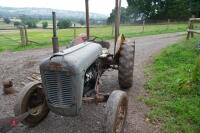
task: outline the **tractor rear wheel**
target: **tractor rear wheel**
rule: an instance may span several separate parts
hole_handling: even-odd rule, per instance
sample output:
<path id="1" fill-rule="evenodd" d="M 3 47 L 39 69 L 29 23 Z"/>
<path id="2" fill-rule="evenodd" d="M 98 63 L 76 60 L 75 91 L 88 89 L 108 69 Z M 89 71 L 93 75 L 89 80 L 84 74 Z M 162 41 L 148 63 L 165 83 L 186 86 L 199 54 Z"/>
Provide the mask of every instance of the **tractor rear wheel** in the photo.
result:
<path id="1" fill-rule="evenodd" d="M 125 90 L 130 88 L 132 86 L 133 78 L 133 72 L 134 62 L 135 50 L 135 46 L 130 45 L 126 44 L 123 44 L 121 47 L 120 51 L 119 60 L 118 78 L 119 84 L 121 89 Z"/>
<path id="2" fill-rule="evenodd" d="M 121 133 L 124 129 L 124 127 L 126 120 L 128 105 L 128 98 L 126 92 L 124 92 L 120 90 L 116 90 L 112 92 L 107 102 L 106 108 L 105 110 L 104 125 L 103 130 L 104 128 L 104 133 Z"/>
<path id="3" fill-rule="evenodd" d="M 22 114 L 26 112 L 28 112 L 30 113 L 28 117 L 23 120 L 22 123 L 31 127 L 35 126 L 36 125 L 44 119 L 48 115 L 49 109 L 47 105 L 46 100 L 44 94 L 42 90 L 42 84 L 39 82 L 34 82 L 30 83 L 26 86 L 23 89 L 20 93 L 16 102 L 14 109 L 15 116 L 17 116 Z"/>

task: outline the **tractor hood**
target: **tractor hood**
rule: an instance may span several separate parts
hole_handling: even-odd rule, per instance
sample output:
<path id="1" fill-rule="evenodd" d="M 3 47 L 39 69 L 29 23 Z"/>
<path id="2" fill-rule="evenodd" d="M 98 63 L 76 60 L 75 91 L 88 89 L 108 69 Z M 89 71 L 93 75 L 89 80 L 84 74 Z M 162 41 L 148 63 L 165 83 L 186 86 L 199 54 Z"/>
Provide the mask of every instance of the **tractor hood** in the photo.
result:
<path id="1" fill-rule="evenodd" d="M 40 72 L 41 74 L 44 91 L 49 108 L 55 113 L 65 116 L 70 116 L 77 115 L 81 109 L 83 92 L 84 86 L 84 79 L 86 70 L 97 60 L 102 53 L 102 48 L 100 44 L 90 42 L 86 42 L 81 44 L 80 44 L 67 49 L 61 52 L 57 53 L 53 55 L 49 58 L 42 62 L 40 66 Z"/>

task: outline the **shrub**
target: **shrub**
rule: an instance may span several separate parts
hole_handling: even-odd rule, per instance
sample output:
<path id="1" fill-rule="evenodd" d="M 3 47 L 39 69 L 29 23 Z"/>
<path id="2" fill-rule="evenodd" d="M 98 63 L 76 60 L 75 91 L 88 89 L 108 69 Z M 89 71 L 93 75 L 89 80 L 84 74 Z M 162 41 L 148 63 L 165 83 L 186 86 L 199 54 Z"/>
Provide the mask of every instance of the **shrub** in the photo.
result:
<path id="1" fill-rule="evenodd" d="M 79 22 L 81 25 L 85 25 L 85 21 L 82 19 L 80 19 Z"/>
<path id="2" fill-rule="evenodd" d="M 48 22 L 42 22 L 42 26 L 44 30 L 45 29 L 48 27 Z"/>
<path id="3" fill-rule="evenodd" d="M 7 24 L 11 23 L 11 20 L 8 18 L 4 18 L 4 22 Z"/>
<path id="4" fill-rule="evenodd" d="M 21 25 L 21 23 L 19 22 L 14 22 L 14 26 L 17 27 Z"/>
<path id="5" fill-rule="evenodd" d="M 30 28 L 36 28 L 37 27 L 37 23 L 39 20 L 38 19 L 27 16 L 24 15 L 20 17 L 21 20 L 23 25 L 27 25 L 29 29 Z"/>
<path id="6" fill-rule="evenodd" d="M 68 28 L 72 25 L 71 21 L 66 19 L 62 19 L 61 21 L 60 19 L 57 25 L 60 29 L 63 29 Z"/>
<path id="7" fill-rule="evenodd" d="M 26 26 L 27 24 L 28 28 L 36 28 L 37 27 L 36 23 L 38 22 L 34 21 L 33 21 L 29 20 L 31 21 L 26 21 L 25 24 Z"/>

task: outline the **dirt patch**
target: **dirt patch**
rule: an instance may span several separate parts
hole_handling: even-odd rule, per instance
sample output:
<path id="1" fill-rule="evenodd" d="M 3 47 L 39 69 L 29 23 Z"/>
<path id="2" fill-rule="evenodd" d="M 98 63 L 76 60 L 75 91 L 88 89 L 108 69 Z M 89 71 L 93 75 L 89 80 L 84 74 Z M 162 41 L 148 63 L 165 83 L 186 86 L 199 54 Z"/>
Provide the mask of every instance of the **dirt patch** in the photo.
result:
<path id="1" fill-rule="evenodd" d="M 25 62 L 25 64 L 23 66 L 24 69 L 27 69 L 33 67 L 36 63 L 37 65 L 37 61 L 33 61 L 32 60 Z"/>
<path id="2" fill-rule="evenodd" d="M 174 43 L 180 39 L 182 34 L 178 33 L 174 33 L 172 34 L 167 34 L 155 36 L 139 37 L 140 38 L 128 39 L 131 41 L 136 40 L 136 50 L 135 65 L 133 86 L 128 93 L 129 97 L 129 107 L 127 121 L 125 132 L 130 133 L 139 133 L 160 132 L 159 126 L 151 125 L 145 117 L 146 112 L 150 109 L 143 103 L 139 99 L 147 94 L 144 89 L 145 78 L 144 75 L 144 67 L 148 62 L 154 54 L 158 53 L 161 49 L 169 45 Z M 25 126 L 21 125 L 11 131 L 17 133 L 31 133 L 33 132 L 42 133 L 46 132 L 51 133 L 57 132 L 76 133 L 102 133 L 102 126 L 104 110 L 104 104 L 94 105 L 93 103 L 92 105 L 84 104 L 83 108 L 80 115 L 74 118 L 68 117 L 63 117 L 50 112 L 47 118 L 37 126 L 33 128 L 29 128 Z M 39 72 L 39 65 L 42 60 L 47 57 L 51 55 L 52 51 L 50 47 L 49 49 L 32 50 L 21 52 L 8 52 L 0 53 L 0 81 L 2 81 L 5 79 L 12 79 L 16 90 L 20 91 L 23 86 L 22 82 L 23 83 L 28 83 L 29 81 L 26 77 L 31 75 L 32 73 Z M 0 82 L 0 113 L 0 117 L 11 116 L 13 115 L 13 108 L 17 95 L 11 95 L 7 96 L 2 94 L 2 83 Z M 117 71 L 112 71 L 110 72 L 106 72 L 102 77 L 103 86 L 101 87 L 105 90 L 110 90 L 119 89 Z"/>

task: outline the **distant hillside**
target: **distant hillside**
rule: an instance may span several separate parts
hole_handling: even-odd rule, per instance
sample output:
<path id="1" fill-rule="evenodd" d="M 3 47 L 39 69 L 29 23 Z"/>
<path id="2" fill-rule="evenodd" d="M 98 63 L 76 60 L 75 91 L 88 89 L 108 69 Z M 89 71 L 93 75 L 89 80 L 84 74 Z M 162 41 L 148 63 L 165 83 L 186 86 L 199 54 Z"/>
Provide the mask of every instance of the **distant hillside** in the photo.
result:
<path id="1" fill-rule="evenodd" d="M 54 11 L 57 13 L 57 18 L 61 18 L 78 19 L 84 19 L 85 17 L 85 13 L 83 12 L 78 11 L 60 10 L 53 9 L 47 8 L 21 8 L 5 7 L 1 7 L 0 5 L 0 17 L 18 17 L 24 15 L 25 15 L 37 18 L 51 18 L 51 14 L 53 10 Z M 105 15 L 95 13 L 91 13 L 90 16 L 92 19 L 99 20 L 103 20 L 107 18 L 107 16 Z"/>

